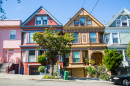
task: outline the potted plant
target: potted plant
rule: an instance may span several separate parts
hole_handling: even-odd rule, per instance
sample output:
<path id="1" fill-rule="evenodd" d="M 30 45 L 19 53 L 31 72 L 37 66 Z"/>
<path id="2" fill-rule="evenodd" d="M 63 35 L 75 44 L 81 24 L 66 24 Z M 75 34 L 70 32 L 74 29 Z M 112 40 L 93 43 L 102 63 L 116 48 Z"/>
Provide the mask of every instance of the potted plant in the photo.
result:
<path id="1" fill-rule="evenodd" d="M 40 66 L 38 69 L 38 70 L 40 73 L 40 75 L 44 75 L 44 72 L 45 66 Z"/>
<path id="2" fill-rule="evenodd" d="M 92 59 L 91 58 L 89 63 L 92 65 L 96 64 L 94 63 L 96 62 Z"/>
<path id="3" fill-rule="evenodd" d="M 88 65 L 89 63 L 89 59 L 87 58 L 85 58 L 85 64 Z"/>

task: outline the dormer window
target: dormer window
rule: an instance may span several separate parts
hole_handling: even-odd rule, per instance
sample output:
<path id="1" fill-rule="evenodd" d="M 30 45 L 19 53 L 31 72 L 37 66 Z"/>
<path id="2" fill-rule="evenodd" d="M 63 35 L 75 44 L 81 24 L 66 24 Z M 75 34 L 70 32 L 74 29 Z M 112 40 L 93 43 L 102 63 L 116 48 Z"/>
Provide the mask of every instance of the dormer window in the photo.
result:
<path id="1" fill-rule="evenodd" d="M 122 22 L 122 26 L 127 26 L 127 17 L 126 16 L 122 16 L 121 18 Z"/>
<path id="2" fill-rule="evenodd" d="M 85 26 L 85 17 L 82 17 L 81 16 L 80 21 L 81 26 Z"/>
<path id="3" fill-rule="evenodd" d="M 116 21 L 116 25 L 117 27 L 120 26 L 124 26 L 122 27 L 129 26 L 130 26 L 130 23 L 128 22 L 130 22 L 127 17 L 128 16 L 121 16 L 119 20 L 118 18 Z"/>
<path id="4" fill-rule="evenodd" d="M 48 16 L 37 16 L 36 19 L 36 25 L 47 25 L 48 23 Z"/>

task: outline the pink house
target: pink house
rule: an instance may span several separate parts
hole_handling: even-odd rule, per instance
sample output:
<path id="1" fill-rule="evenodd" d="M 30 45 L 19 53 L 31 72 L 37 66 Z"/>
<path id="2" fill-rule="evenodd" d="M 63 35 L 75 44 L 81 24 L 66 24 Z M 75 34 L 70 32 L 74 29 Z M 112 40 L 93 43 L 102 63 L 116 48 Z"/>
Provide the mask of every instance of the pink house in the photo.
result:
<path id="1" fill-rule="evenodd" d="M 3 20 L 5 21 L 0 21 L 0 61 L 2 61 L 4 63 L 10 63 L 17 64 L 18 67 L 17 72 L 21 73 L 20 72 L 21 56 L 21 50 L 19 46 L 21 45 L 21 33 L 20 24 L 22 23 L 21 20 Z"/>

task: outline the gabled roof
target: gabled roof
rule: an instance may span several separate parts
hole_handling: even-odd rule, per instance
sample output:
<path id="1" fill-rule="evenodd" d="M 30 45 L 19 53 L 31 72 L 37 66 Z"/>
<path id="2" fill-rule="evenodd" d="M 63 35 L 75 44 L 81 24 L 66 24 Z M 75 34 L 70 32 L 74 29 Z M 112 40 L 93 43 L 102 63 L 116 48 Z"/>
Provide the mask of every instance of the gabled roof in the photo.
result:
<path id="1" fill-rule="evenodd" d="M 83 11 L 87 12 L 87 13 L 89 16 L 91 18 L 97 23 L 102 26 L 105 26 L 101 23 L 94 17 L 87 11 L 82 7 L 70 20 L 63 26 L 66 27 L 70 24 L 71 24 L 72 21 Z"/>
<path id="2" fill-rule="evenodd" d="M 119 16 L 123 13 L 121 12 L 125 12 L 124 11 L 128 13 L 129 14 L 124 14 L 126 15 L 130 15 L 130 13 L 126 8 L 122 8 L 110 21 L 106 24 L 106 27 L 109 27 Z"/>
<path id="3" fill-rule="evenodd" d="M 35 17 L 35 16 L 41 9 L 47 13 L 44 14 L 48 14 L 50 18 L 51 17 L 58 25 L 62 25 L 55 17 L 48 12 L 45 8 L 41 6 L 42 7 L 40 7 L 30 16 L 23 22 L 21 26 L 22 26 L 26 25 L 29 21 Z"/>

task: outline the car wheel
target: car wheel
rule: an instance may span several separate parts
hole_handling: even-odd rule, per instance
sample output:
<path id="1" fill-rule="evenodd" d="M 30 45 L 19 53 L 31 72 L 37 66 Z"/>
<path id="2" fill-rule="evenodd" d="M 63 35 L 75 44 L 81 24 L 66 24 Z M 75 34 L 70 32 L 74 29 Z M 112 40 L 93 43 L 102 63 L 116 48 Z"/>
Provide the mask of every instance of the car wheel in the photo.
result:
<path id="1" fill-rule="evenodd" d="M 123 86 L 128 86 L 129 85 L 129 81 L 126 79 L 124 79 L 123 82 Z"/>

